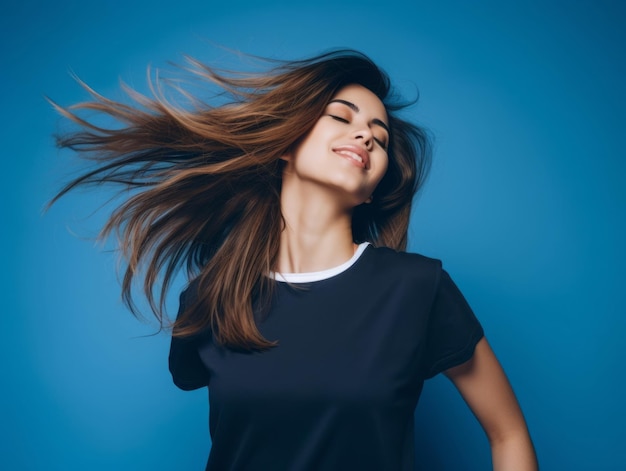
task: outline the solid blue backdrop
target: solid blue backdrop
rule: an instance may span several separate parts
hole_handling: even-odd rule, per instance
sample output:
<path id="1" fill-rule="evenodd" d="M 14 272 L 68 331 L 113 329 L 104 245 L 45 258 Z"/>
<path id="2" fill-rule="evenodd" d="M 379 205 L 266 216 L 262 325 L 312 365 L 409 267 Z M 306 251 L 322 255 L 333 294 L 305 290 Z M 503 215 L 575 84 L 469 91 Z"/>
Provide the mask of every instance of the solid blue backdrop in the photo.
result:
<path id="1" fill-rule="evenodd" d="M 145 66 L 166 67 L 168 59 L 181 63 L 184 52 L 207 62 L 237 66 L 238 60 L 214 44 L 254 54 L 282 58 L 301 58 L 339 45 L 363 50 L 388 71 L 406 97 L 420 90 L 421 100 L 406 115 L 430 128 L 436 137 L 435 165 L 425 191 L 416 204 L 411 230 L 411 249 L 442 260 L 474 308 L 515 389 L 526 416 L 543 470 L 621 470 L 626 462 L 624 443 L 624 295 L 626 255 L 623 129 L 626 121 L 625 9 L 620 1 L 428 2 L 319 1 L 301 7 L 286 1 L 214 3 L 207 1 L 181 0 L 162 8 L 149 1 L 65 2 L 25 1 L 4 5 L 0 25 L 3 65 L 1 80 L 3 167 L 2 173 L 3 269 L 0 276 L 4 306 L 0 343 L 2 357 L 0 443 L 3 470 L 203 469 L 209 449 L 207 390 L 185 393 L 173 387 L 167 369 L 168 336 L 134 320 L 121 304 L 111 244 L 94 247 L 93 238 L 107 211 L 91 213 L 107 199 L 104 190 L 71 194 L 42 217 L 43 205 L 78 166 L 70 154 L 56 152 L 51 134 L 65 126 L 42 96 L 46 95 L 65 106 L 86 98 L 85 92 L 69 77 L 70 70 L 104 95 L 120 98 L 118 78 L 145 92 Z M 441 377 L 428 381 L 416 414 L 416 458 L 425 470 L 483 470 L 489 466 L 488 442 L 475 420 L 449 382 Z M 177 298 L 174 293 L 168 305 L 175 311 Z"/>

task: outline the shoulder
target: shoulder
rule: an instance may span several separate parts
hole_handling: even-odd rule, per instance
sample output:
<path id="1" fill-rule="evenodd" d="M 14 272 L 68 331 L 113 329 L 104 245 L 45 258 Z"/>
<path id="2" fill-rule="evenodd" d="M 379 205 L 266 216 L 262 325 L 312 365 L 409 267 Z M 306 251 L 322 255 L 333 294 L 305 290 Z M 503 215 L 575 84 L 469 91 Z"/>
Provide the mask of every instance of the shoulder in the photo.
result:
<path id="1" fill-rule="evenodd" d="M 392 286 L 398 289 L 404 289 L 424 297 L 428 293 L 434 294 L 438 289 L 443 273 L 441 260 L 425 256 L 421 254 L 399 251 L 386 247 L 379 247 L 369 246 L 366 252 L 364 275 L 369 280 L 380 286 Z"/>
<path id="2" fill-rule="evenodd" d="M 399 251 L 386 247 L 379 247 L 369 246 L 368 250 L 370 254 L 370 259 L 376 266 L 378 270 L 388 271 L 396 273 L 400 276 L 434 279 L 438 281 L 442 271 L 442 264 L 441 260 L 425 256 L 421 254 L 408 252 Z"/>

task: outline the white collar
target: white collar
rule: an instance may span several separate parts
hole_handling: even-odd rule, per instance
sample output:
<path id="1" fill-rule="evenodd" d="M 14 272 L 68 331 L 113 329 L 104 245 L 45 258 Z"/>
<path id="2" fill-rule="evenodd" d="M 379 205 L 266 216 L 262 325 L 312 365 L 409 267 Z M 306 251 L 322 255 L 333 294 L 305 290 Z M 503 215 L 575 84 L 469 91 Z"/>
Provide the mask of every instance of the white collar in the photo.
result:
<path id="1" fill-rule="evenodd" d="M 369 242 L 364 242 L 359 244 L 353 256 L 347 261 L 338 266 L 321 271 L 301 273 L 283 273 L 271 272 L 269 277 L 279 282 L 300 283 L 304 283 L 324 280 L 335 276 L 347 270 L 358 260 L 369 244 Z"/>

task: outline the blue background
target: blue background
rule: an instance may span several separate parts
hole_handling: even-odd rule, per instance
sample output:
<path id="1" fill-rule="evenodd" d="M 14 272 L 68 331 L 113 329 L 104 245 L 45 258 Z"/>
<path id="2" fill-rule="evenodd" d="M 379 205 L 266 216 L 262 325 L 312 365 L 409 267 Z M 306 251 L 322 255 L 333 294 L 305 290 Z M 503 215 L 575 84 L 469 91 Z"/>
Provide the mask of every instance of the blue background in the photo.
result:
<path id="1" fill-rule="evenodd" d="M 418 88 L 422 98 L 407 116 L 428 126 L 437 138 L 435 161 L 430 180 L 414 211 L 410 249 L 441 259 L 474 308 L 515 389 L 526 416 L 543 470 L 624 470 L 626 459 L 624 387 L 624 286 L 626 282 L 624 153 L 626 9 L 620 1 L 427 2 L 319 1 L 301 6 L 285 1 L 220 3 L 180 0 L 163 6 L 153 1 L 64 2 L 24 1 L 3 5 L 0 17 L 2 133 L 2 286 L 0 455 L 6 470 L 202 469 L 210 447 L 206 390 L 185 393 L 174 388 L 167 370 L 168 335 L 150 336 L 155 324 L 136 322 L 121 305 L 111 244 L 94 247 L 93 238 L 107 211 L 92 213 L 107 197 L 102 191 L 74 193 L 42 216 L 43 205 L 78 166 L 69 154 L 56 151 L 51 134 L 64 126 L 43 97 L 44 93 L 65 106 L 87 97 L 69 75 L 70 69 L 101 93 L 119 98 L 118 78 L 144 91 L 146 64 L 163 67 L 187 53 L 207 61 L 236 66 L 238 61 L 213 43 L 267 57 L 300 58 L 337 46 L 360 48 L 387 70 L 408 97 Z M 488 442 L 451 384 L 441 377 L 428 381 L 416 414 L 418 462 L 426 469 L 481 470 L 489 466 Z M 168 304 L 176 309 L 175 294 Z"/>

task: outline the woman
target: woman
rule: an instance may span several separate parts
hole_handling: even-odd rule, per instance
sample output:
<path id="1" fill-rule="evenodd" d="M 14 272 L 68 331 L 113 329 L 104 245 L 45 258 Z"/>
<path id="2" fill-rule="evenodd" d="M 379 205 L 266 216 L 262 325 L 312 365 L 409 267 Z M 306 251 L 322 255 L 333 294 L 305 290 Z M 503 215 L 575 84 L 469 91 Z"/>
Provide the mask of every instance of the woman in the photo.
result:
<path id="1" fill-rule="evenodd" d="M 112 214 L 102 233 L 119 232 L 121 250 L 129 262 L 123 282 L 123 297 L 134 313 L 130 284 L 142 276 L 144 291 L 158 320 L 164 326 L 163 301 L 173 274 L 184 264 L 191 282 L 183 294 L 173 332 L 169 363 L 175 384 L 184 390 L 209 387 L 212 448 L 206 469 L 373 470 L 413 470 L 413 414 L 424 380 L 442 372 L 452 380 L 484 428 L 491 444 L 494 470 L 534 470 L 536 460 L 525 422 L 512 390 L 473 313 L 439 261 L 405 252 L 411 203 L 426 175 L 430 157 L 427 133 L 393 114 L 403 106 L 393 102 L 388 77 L 364 55 L 353 51 L 336 51 L 303 61 L 285 62 L 263 74 L 227 74 L 195 62 L 194 71 L 223 89 L 231 99 L 217 107 L 195 99 L 187 110 L 171 105 L 157 88 L 154 100 L 131 93 L 142 107 L 116 103 L 91 92 L 96 100 L 73 107 L 101 112 L 124 124 L 107 130 L 81 119 L 71 108 L 58 110 L 83 128 L 58 142 L 93 158 L 97 167 L 68 184 L 55 199 L 80 185 L 115 183 L 137 190 Z M 159 298 L 154 293 L 159 273 L 164 275 Z"/>

